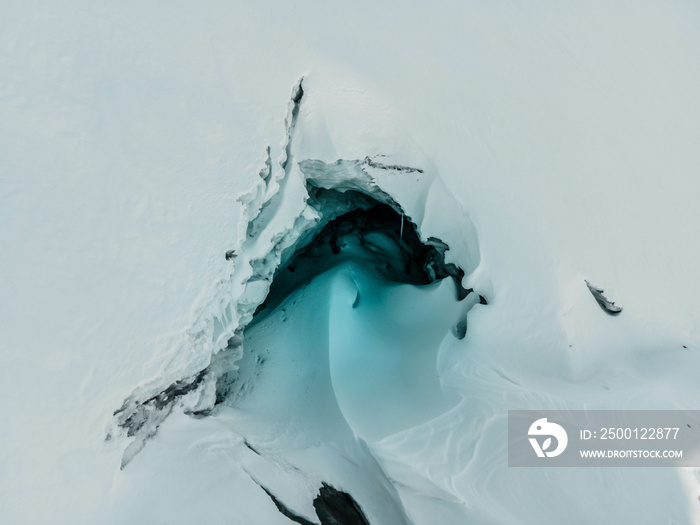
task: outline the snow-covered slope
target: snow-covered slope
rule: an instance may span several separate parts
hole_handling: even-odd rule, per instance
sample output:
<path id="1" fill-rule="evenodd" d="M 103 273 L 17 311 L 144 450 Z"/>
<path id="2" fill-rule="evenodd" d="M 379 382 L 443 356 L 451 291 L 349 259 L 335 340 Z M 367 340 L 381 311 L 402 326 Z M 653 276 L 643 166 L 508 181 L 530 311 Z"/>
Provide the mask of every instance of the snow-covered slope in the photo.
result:
<path id="1" fill-rule="evenodd" d="M 423 523 L 699 522 L 697 473 L 670 469 L 508 469 L 506 449 L 506 410 L 521 408 L 698 408 L 700 343 L 698 211 L 700 150 L 700 9 L 692 2 L 580 2 L 471 2 L 439 7 L 354 2 L 343 6 L 320 2 L 241 6 L 237 3 L 27 3 L 7 1 L 0 16 L 0 322 L 0 393 L 0 520 L 4 523 L 132 523 L 142 521 L 232 523 L 288 523 L 260 484 L 309 521 L 317 520 L 312 502 L 322 481 L 352 494 L 368 514 Z M 290 89 L 303 74 L 305 89 L 294 150 L 295 162 L 369 158 L 424 169 L 435 181 L 429 191 L 386 181 L 385 192 L 401 192 L 400 206 L 427 211 L 421 226 L 466 246 L 457 259 L 485 289 L 489 304 L 470 309 L 466 338 L 446 337 L 436 363 L 440 383 L 454 398 L 434 419 L 376 436 L 343 381 L 335 381 L 341 409 L 367 443 L 351 440 L 299 452 L 256 449 L 245 435 L 265 436 L 266 422 L 224 405 L 218 414 L 195 419 L 176 407 L 150 442 L 123 471 L 119 469 L 130 438 L 113 436 L 115 412 L 128 397 L 205 367 L 213 349 L 197 347 L 198 323 L 219 296 L 234 264 L 224 255 L 244 242 L 244 206 L 236 199 L 259 183 L 268 146 L 275 171 L 283 154 Z M 624 309 L 620 316 L 606 316 L 590 294 L 586 279 Z M 467 211 L 474 228 L 453 217 L 454 203 L 442 207 L 444 193 Z"/>

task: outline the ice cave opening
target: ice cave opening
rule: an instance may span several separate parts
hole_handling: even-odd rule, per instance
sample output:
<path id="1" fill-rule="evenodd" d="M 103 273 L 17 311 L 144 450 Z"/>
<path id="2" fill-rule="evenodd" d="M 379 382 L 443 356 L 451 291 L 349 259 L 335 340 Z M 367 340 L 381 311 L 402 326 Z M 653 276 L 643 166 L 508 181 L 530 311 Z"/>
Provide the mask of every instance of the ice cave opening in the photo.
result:
<path id="1" fill-rule="evenodd" d="M 272 450 L 299 450 L 317 443 L 376 443 L 385 437 L 432 420 L 456 405 L 457 398 L 443 382 L 442 357 L 455 338 L 463 340 L 467 331 L 467 312 L 477 303 L 486 304 L 487 279 L 479 269 L 478 239 L 473 225 L 458 202 L 437 176 L 428 160 L 403 164 L 409 158 L 382 154 L 360 158 L 322 160 L 296 149 L 297 140 L 305 135 L 300 109 L 304 92 L 301 79 L 293 88 L 285 124 L 286 132 L 278 162 L 274 164 L 270 147 L 255 184 L 238 198 L 243 210 L 237 246 L 225 252 L 229 272 L 217 285 L 160 378 L 136 388 L 115 413 L 114 428 L 108 432 L 107 439 L 119 434 L 134 438 L 123 452 L 122 470 L 142 449 L 176 407 L 194 417 L 228 417 L 235 432 Z"/>
<path id="2" fill-rule="evenodd" d="M 354 190 L 341 191 L 309 187 L 309 203 L 323 219 L 313 231 L 298 242 L 275 271 L 268 295 L 243 332 L 244 355 L 236 363 L 236 369 L 222 375 L 218 385 L 218 400 L 225 405 L 269 421 L 273 427 L 295 430 L 319 440 L 334 440 L 349 432 L 371 442 L 428 420 L 447 410 L 455 402 L 441 386 L 437 367 L 440 347 L 445 338 L 464 337 L 467 310 L 479 300 L 472 291 L 462 288 L 463 271 L 457 265 L 445 263 L 444 252 L 449 248 L 437 238 L 422 241 L 414 223 L 399 208 Z"/>

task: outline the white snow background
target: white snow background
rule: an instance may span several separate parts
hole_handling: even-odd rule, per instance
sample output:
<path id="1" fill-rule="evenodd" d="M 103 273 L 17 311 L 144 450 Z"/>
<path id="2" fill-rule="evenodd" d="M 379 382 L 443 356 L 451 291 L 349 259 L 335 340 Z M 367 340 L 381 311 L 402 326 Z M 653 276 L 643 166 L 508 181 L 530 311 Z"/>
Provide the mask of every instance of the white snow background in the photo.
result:
<path id="1" fill-rule="evenodd" d="M 450 350 L 464 400 L 457 417 L 424 430 L 388 438 L 377 453 L 390 477 L 415 487 L 440 487 L 434 499 L 399 491 L 415 523 L 451 523 L 450 510 L 438 517 L 444 495 L 473 523 L 700 523 L 699 474 L 687 469 L 507 469 L 506 410 L 522 408 L 700 408 L 700 50 L 700 4 L 691 1 L 481 2 L 257 2 L 26 2 L 3 0 L 0 6 L 0 522 L 4 524 L 122 523 L 155 522 L 256 523 L 236 518 L 236 509 L 267 524 L 287 522 L 263 495 L 264 509 L 242 492 L 218 490 L 229 468 L 214 462 L 194 471 L 187 462 L 164 482 L 145 465 L 118 470 L 127 440 L 104 441 L 113 413 L 134 388 L 158 378 L 229 265 L 223 254 L 236 245 L 241 209 L 236 197 L 254 185 L 268 145 L 277 159 L 291 86 L 304 74 L 308 88 L 307 118 L 315 151 L 329 158 L 355 158 L 419 147 L 470 216 L 478 232 L 483 269 L 493 286 L 489 306 L 470 311 L 468 335 Z M 625 310 L 615 319 L 602 312 L 584 284 L 587 278 Z M 171 435 L 187 441 L 177 429 L 208 428 L 216 422 L 191 419 L 176 411 L 169 421 Z"/>

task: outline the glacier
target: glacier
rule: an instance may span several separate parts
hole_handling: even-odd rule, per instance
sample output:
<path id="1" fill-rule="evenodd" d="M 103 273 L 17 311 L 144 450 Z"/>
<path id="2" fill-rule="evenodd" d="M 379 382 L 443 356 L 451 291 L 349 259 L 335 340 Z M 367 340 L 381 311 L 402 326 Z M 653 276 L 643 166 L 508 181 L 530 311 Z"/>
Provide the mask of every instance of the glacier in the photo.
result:
<path id="1" fill-rule="evenodd" d="M 39 2 L 5 2 L 0 23 L 0 322 L 3 337 L 0 355 L 0 520 L 4 523 L 325 523 L 332 519 L 373 523 L 700 523 L 700 473 L 694 468 L 515 469 L 507 466 L 507 410 L 520 409 L 693 409 L 698 407 L 700 252 L 697 247 L 699 138 L 698 8 L 694 3 L 508 2 L 428 5 L 277 3 L 246 6 L 214 1 L 198 4 Z"/>

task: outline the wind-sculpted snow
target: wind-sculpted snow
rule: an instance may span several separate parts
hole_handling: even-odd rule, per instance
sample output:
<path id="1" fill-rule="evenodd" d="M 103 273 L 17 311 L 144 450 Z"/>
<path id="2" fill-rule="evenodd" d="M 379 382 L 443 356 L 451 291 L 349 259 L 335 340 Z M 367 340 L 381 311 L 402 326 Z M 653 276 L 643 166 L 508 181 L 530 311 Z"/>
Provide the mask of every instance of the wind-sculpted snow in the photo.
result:
<path id="1" fill-rule="evenodd" d="M 231 431 L 244 438 L 236 442 L 265 462 L 282 457 L 308 486 L 339 486 L 366 511 L 369 522 L 409 523 L 398 494 L 363 441 L 373 442 L 428 421 L 450 409 L 457 401 L 442 384 L 438 369 L 443 342 L 466 336 L 468 311 L 489 293 L 483 272 L 476 272 L 479 264 L 478 240 L 471 221 L 428 166 L 411 166 L 383 155 L 327 161 L 311 158 L 297 159 L 295 147 L 304 92 L 301 81 L 292 89 L 280 159 L 273 164 L 269 147 L 256 185 L 239 199 L 245 206 L 241 244 L 223 254 L 230 263 L 230 275 L 220 281 L 217 292 L 190 331 L 190 342 L 165 369 L 161 379 L 136 389 L 116 413 L 116 429 L 110 434 L 124 433 L 132 440 L 124 453 L 122 468 L 128 464 L 176 408 L 198 418 L 214 415 L 230 417 Z M 284 503 L 295 491 L 279 491 L 263 486 L 278 508 L 306 523 L 312 514 Z M 257 468 L 246 473 L 260 487 Z M 279 478 L 290 478 L 290 468 L 281 468 Z M 338 468 L 337 461 L 348 462 L 355 466 Z M 378 483 L 380 492 L 367 490 Z M 297 495 L 309 504 L 313 498 Z"/>
<path id="2" fill-rule="evenodd" d="M 520 409 L 689 410 L 700 407 L 700 328 L 697 227 L 700 222 L 700 109 L 699 2 L 559 2 L 552 10 L 530 1 L 427 4 L 296 2 L 170 2 L 166 10 L 151 2 L 70 2 L 4 2 L 0 22 L 0 211 L 3 215 L 0 290 L 2 421 L 0 444 L 0 520 L 3 525 L 46 523 L 214 523 L 291 524 L 264 489 L 299 520 L 320 523 L 314 502 L 325 485 L 349 496 L 370 524 L 695 523 L 699 517 L 700 469 L 523 469 L 507 467 L 507 412 Z M 420 381 L 404 382 L 397 371 L 421 369 Z M 429 261 L 447 277 L 430 282 Z M 310 416 L 317 408 L 325 426 Z M 274 412 L 277 403 L 292 415 Z"/>

